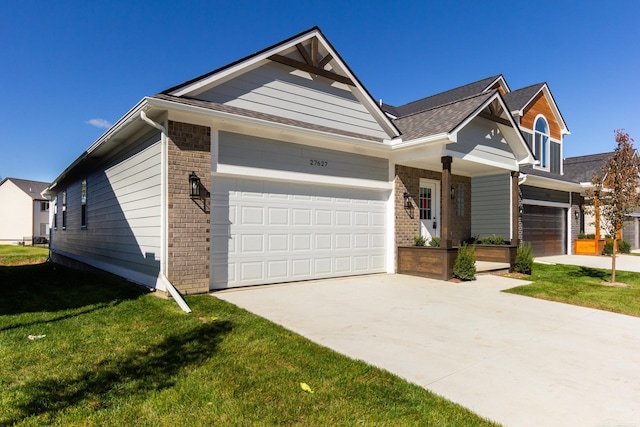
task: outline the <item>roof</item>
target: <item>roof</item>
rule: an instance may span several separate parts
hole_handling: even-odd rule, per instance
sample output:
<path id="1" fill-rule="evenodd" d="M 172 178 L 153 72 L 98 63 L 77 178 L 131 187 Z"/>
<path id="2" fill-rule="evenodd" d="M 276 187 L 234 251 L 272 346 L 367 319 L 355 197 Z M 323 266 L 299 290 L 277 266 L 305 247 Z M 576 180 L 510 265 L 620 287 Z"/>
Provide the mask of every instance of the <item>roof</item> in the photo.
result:
<path id="1" fill-rule="evenodd" d="M 26 194 L 34 200 L 45 200 L 41 193 L 50 185 L 50 183 L 28 180 L 13 178 L 5 178 L 0 184 L 1 185 L 5 183 L 6 181 L 10 181 Z"/>
<path id="2" fill-rule="evenodd" d="M 408 140 L 452 131 L 490 98 L 495 95 L 496 90 L 490 92 L 478 94 L 470 97 L 413 114 L 404 116 L 393 121 L 402 132 L 404 139 Z"/>
<path id="3" fill-rule="evenodd" d="M 605 163 L 607 159 L 613 155 L 613 151 L 612 152 L 604 153 L 566 158 L 564 161 L 564 176 L 575 182 L 590 182 L 594 173 L 601 173 L 601 168 Z"/>
<path id="4" fill-rule="evenodd" d="M 400 117 L 428 110 L 470 97 L 484 92 L 497 80 L 502 76 L 496 75 L 481 80 L 421 99 L 396 107 L 385 104 L 382 105 L 383 110 L 396 117 Z"/>
<path id="5" fill-rule="evenodd" d="M 516 90 L 511 92 L 505 93 L 504 98 L 507 105 L 511 111 L 519 111 L 523 109 L 540 90 L 546 83 L 538 83 L 527 87 Z"/>
<path id="6" fill-rule="evenodd" d="M 241 108 L 208 101 L 204 101 L 190 98 L 173 96 L 166 94 L 158 94 L 149 98 L 153 98 L 202 108 L 209 110 L 219 111 L 241 116 L 259 119 L 271 122 L 294 126 L 302 128 L 324 132 L 378 142 L 383 142 L 380 138 L 337 129 L 283 117 Z"/>

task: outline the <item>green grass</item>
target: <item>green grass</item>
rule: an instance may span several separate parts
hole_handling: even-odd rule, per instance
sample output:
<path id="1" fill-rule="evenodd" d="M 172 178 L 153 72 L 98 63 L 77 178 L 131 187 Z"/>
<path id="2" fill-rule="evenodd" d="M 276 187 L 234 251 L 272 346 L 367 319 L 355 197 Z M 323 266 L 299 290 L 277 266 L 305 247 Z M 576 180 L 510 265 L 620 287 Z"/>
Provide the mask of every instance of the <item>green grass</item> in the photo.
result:
<path id="1" fill-rule="evenodd" d="M 248 312 L 211 296 L 193 296 L 186 298 L 194 313 L 184 314 L 173 301 L 158 298 L 113 276 L 74 271 L 54 264 L 0 266 L 0 286 L 3 296 L 0 301 L 0 426 L 83 425 L 195 426 L 274 425 L 477 426 L 494 425 L 463 408 L 387 372 L 347 358 Z M 313 394 L 302 391 L 299 382 L 306 382 L 314 390 Z M 41 339 L 29 340 L 28 335 L 47 335 Z"/>
<path id="2" fill-rule="evenodd" d="M 593 308 L 640 317 L 640 273 L 616 271 L 616 281 L 630 285 L 630 287 L 605 286 L 601 284 L 611 279 L 611 271 L 607 270 L 568 265 L 549 265 L 534 263 L 532 274 L 529 279 L 534 283 L 507 290 L 506 292 Z"/>
<path id="3" fill-rule="evenodd" d="M 48 258 L 48 248 L 26 246 L 0 245 L 0 265 L 8 266 L 17 265 L 33 264 L 43 262 Z"/>

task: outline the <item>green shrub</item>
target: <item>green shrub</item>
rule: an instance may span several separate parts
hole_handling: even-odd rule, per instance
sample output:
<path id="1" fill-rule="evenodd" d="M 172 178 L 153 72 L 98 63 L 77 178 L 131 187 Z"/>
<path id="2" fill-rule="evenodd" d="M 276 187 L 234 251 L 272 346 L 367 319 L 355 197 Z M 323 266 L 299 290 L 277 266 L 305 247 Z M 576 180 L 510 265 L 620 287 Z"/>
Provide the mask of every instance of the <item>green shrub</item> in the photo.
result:
<path id="1" fill-rule="evenodd" d="M 476 270 L 475 261 L 475 252 L 473 246 L 469 246 L 465 243 L 464 243 L 458 247 L 458 254 L 453 267 L 453 276 L 466 281 L 475 279 Z"/>
<path id="2" fill-rule="evenodd" d="M 503 245 L 505 244 L 505 240 L 503 236 L 499 236 L 494 234 L 494 235 L 481 238 L 477 242 L 481 244 L 492 245 Z"/>
<path id="3" fill-rule="evenodd" d="M 620 253 L 627 254 L 629 254 L 631 251 L 631 246 L 629 242 L 623 239 L 619 241 L 619 249 Z"/>
<path id="4" fill-rule="evenodd" d="M 429 246 L 434 247 L 440 247 L 441 243 L 441 238 L 439 237 L 432 237 L 430 241 L 429 242 Z"/>
<path id="5" fill-rule="evenodd" d="M 423 236 L 413 236 L 414 246 L 425 246 L 426 242 L 426 238 Z"/>
<path id="6" fill-rule="evenodd" d="M 631 253 L 631 247 L 630 243 L 623 239 L 618 241 L 618 253 L 627 254 Z M 604 245 L 602 254 L 604 255 L 611 256 L 613 253 L 613 240 L 607 240 Z"/>
<path id="7" fill-rule="evenodd" d="M 518 273 L 530 275 L 532 271 L 533 261 L 533 252 L 531 244 L 527 242 L 521 242 L 518 247 L 516 251 L 516 256 L 514 268 L 514 271 Z"/>
<path id="8" fill-rule="evenodd" d="M 583 233 L 585 232 L 580 232 L 578 236 L 579 239 L 595 239 L 595 234 L 591 233 L 589 234 Z"/>

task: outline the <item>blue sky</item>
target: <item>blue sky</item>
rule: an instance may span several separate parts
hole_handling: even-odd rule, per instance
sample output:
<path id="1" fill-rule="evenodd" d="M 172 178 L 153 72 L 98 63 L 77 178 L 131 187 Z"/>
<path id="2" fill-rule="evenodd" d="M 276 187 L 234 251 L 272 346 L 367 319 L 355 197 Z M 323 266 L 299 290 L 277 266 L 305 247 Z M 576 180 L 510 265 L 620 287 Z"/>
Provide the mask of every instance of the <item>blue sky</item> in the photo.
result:
<path id="1" fill-rule="evenodd" d="M 613 129 L 624 128 L 640 142 L 640 30 L 640 1 L 596 1 L 406 1 L 242 1 L 48 1 L 4 0 L 0 9 L 0 176 L 52 181 L 107 129 L 145 96 L 152 95 L 276 43 L 317 24 L 373 96 L 389 104 L 398 105 L 502 72 L 512 90 L 546 80 L 572 134 L 565 138 L 565 157 L 610 151 L 614 149 Z"/>

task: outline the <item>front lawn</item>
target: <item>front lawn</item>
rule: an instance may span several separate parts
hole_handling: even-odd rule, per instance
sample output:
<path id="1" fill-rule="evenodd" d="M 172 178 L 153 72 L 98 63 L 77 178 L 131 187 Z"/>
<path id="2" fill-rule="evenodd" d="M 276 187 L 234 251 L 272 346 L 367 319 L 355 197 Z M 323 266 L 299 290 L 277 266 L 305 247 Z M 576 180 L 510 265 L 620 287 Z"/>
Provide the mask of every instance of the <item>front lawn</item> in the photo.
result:
<path id="1" fill-rule="evenodd" d="M 43 262 L 48 258 L 48 248 L 26 246 L 0 245 L 0 265 L 6 266 L 32 264 Z"/>
<path id="2" fill-rule="evenodd" d="M 299 425 L 476 426 L 494 425 L 463 408 L 389 373 L 340 355 L 270 322 L 211 296 L 194 296 L 186 298 L 194 313 L 184 314 L 173 301 L 158 298 L 113 276 L 74 271 L 51 263 L 0 267 L 0 361 L 0 425 L 40 426 L 45 425 L 83 426 L 104 425 L 195 426 Z M 302 391 L 300 382 L 308 383 L 314 393 Z"/>
<path id="3" fill-rule="evenodd" d="M 607 286 L 602 283 L 610 280 L 611 270 L 595 269 L 586 267 L 567 265 L 550 265 L 534 263 L 532 275 L 527 279 L 534 283 L 507 290 L 506 292 L 604 310 L 640 317 L 640 273 L 616 271 L 616 281 L 630 286 L 629 287 Z"/>

